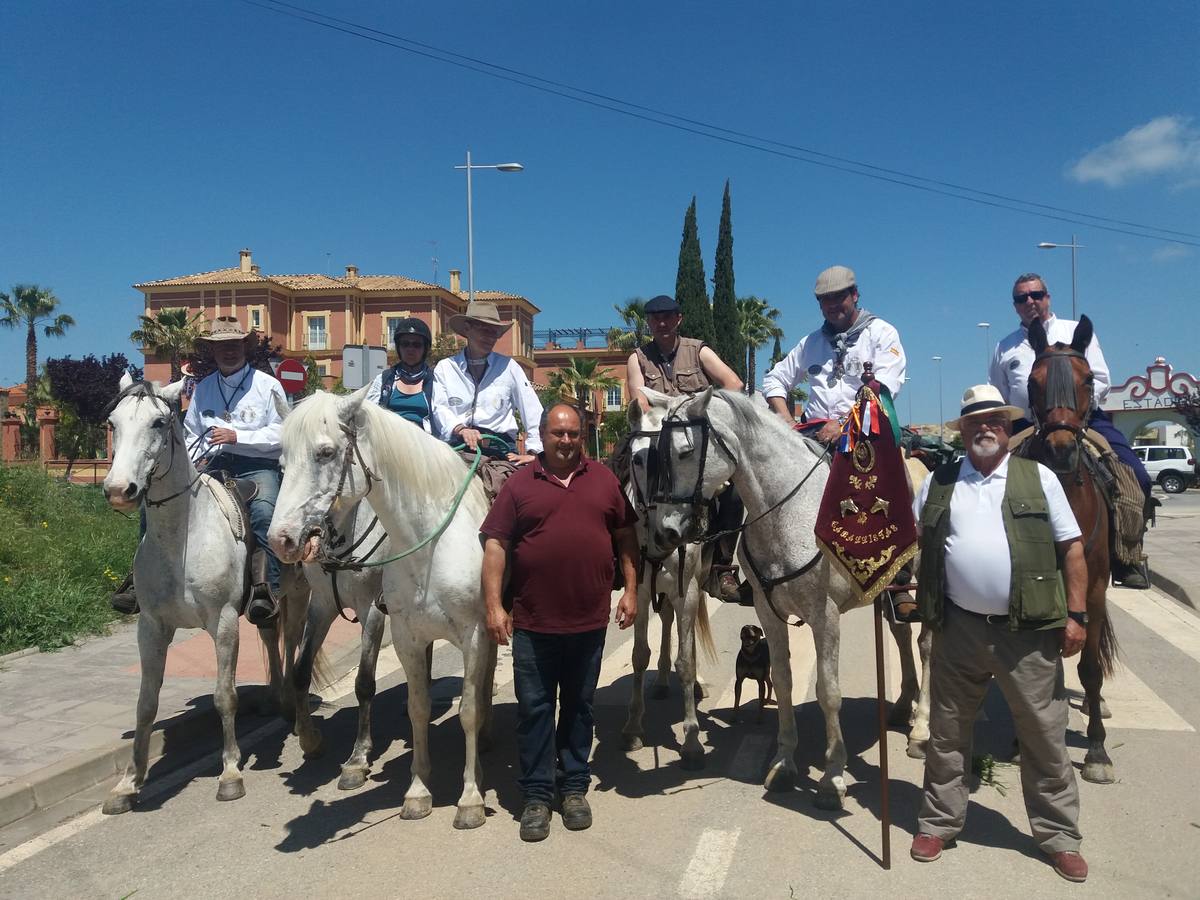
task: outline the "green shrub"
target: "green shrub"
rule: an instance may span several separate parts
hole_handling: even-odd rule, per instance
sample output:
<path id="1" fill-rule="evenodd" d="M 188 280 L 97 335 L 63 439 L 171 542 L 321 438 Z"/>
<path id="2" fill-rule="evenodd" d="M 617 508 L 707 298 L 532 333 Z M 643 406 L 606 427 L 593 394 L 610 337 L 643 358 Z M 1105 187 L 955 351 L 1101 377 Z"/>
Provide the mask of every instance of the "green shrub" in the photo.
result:
<path id="1" fill-rule="evenodd" d="M 108 597 L 129 570 L 138 538 L 138 522 L 111 511 L 98 486 L 71 485 L 51 478 L 38 466 L 0 467 L 0 594 L 0 654 L 35 645 L 46 650 L 68 645 L 84 634 L 102 633 L 109 622 L 118 617 L 108 605 Z"/>

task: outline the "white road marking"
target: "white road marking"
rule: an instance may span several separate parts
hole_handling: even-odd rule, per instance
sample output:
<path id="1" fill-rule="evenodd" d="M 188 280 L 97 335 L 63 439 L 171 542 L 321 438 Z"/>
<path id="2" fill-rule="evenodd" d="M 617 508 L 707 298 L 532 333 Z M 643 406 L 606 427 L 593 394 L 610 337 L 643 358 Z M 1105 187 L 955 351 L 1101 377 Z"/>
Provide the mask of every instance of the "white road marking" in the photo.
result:
<path id="1" fill-rule="evenodd" d="M 1105 727 L 1111 729 L 1126 729 L 1195 732 L 1195 728 L 1180 716 L 1135 674 L 1127 668 L 1121 667 L 1113 679 L 1104 681 L 1102 692 L 1113 716 L 1105 721 Z M 1065 662 L 1065 686 L 1082 700 L 1084 693 L 1077 672 L 1076 657 Z"/>
<path id="2" fill-rule="evenodd" d="M 696 849 L 679 883 L 677 891 L 679 897 L 694 900 L 720 896 L 732 861 L 741 829 L 721 830 L 709 828 L 703 831 L 697 843 Z"/>
<path id="3" fill-rule="evenodd" d="M 1107 600 L 1129 614 L 1156 634 L 1196 661 L 1200 662 L 1200 618 L 1185 611 L 1171 600 L 1149 591 L 1132 591 L 1114 590 L 1109 593 Z"/>

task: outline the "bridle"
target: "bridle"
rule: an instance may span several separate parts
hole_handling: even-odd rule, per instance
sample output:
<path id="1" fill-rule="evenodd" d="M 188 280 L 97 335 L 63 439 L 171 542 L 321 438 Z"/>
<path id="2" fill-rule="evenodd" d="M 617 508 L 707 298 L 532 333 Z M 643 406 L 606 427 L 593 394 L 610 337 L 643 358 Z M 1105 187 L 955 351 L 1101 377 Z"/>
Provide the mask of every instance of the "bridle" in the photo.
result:
<path id="1" fill-rule="evenodd" d="M 1078 412 L 1076 398 L 1077 387 L 1073 368 L 1070 363 L 1071 358 L 1080 359 L 1087 363 L 1086 356 L 1081 352 L 1072 348 L 1058 349 L 1048 348 L 1035 357 L 1032 369 L 1045 362 L 1048 366 L 1045 389 L 1046 421 L 1041 418 L 1037 409 L 1032 409 L 1036 427 L 1034 438 L 1046 446 L 1048 436 L 1063 430 L 1072 434 L 1076 449 L 1074 470 L 1068 472 L 1054 472 L 1058 475 L 1073 475 L 1077 485 L 1082 485 L 1081 465 L 1085 451 L 1083 444 L 1087 421 L 1095 406 L 1095 383 L 1088 385 L 1089 396 L 1087 409 L 1079 416 L 1081 425 L 1061 420 L 1050 421 L 1049 417 L 1055 410 L 1068 409 Z"/>

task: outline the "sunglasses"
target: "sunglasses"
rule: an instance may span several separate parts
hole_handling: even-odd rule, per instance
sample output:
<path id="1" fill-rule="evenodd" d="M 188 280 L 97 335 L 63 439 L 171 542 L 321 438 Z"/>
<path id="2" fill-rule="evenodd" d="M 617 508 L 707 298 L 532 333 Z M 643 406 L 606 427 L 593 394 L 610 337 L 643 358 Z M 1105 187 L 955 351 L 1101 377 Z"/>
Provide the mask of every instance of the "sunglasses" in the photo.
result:
<path id="1" fill-rule="evenodd" d="M 406 340 L 398 341 L 398 346 L 401 348 L 409 348 L 424 349 L 424 341 L 420 340 L 412 341 Z"/>
<path id="2" fill-rule="evenodd" d="M 1031 299 L 1035 301 L 1041 301 L 1046 297 L 1048 292 L 1044 290 L 1037 290 L 1014 294 L 1013 301 L 1013 305 L 1020 305 Z"/>

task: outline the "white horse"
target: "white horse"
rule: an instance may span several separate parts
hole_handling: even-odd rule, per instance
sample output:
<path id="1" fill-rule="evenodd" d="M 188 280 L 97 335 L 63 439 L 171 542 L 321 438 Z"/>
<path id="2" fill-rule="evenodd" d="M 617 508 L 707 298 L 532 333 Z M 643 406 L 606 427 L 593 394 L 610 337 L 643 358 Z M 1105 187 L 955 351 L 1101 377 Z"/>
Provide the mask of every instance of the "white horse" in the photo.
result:
<path id="1" fill-rule="evenodd" d="M 114 430 L 112 463 L 103 485 L 108 502 L 117 509 L 132 510 L 145 503 L 147 528 L 134 557 L 133 570 L 139 604 L 138 635 L 141 675 L 132 758 L 123 777 L 103 804 L 103 813 L 116 815 L 131 809 L 145 780 L 151 730 L 156 716 L 168 649 L 177 628 L 204 628 L 214 640 L 217 663 L 214 703 L 220 715 L 224 738 L 217 800 L 235 800 L 245 795 L 235 728 L 237 701 L 234 681 L 239 645 L 239 617 L 245 593 L 246 544 L 234 538 L 231 525 L 209 488 L 201 483 L 185 446 L 179 402 L 183 381 L 160 387 L 144 382 L 135 384 L 127 374 L 120 381 L 121 392 L 108 419 Z M 276 627 L 259 629 L 269 660 L 272 698 L 282 682 Z"/>
<path id="2" fill-rule="evenodd" d="M 682 555 L 674 551 L 664 559 L 648 559 L 645 550 L 647 546 L 647 455 L 651 453 L 663 411 L 655 408 L 644 414 L 635 400 L 629 407 L 628 414 L 633 433 L 630 440 L 630 478 L 625 491 L 640 513 L 636 528 L 639 545 L 643 550 L 643 565 L 639 580 L 638 612 L 634 624 L 633 661 L 633 681 L 626 723 L 622 729 L 623 747 L 629 752 L 643 747 L 644 679 L 651 655 L 648 639 L 649 622 L 654 602 L 660 602 L 662 637 L 653 694 L 659 700 L 668 696 L 673 620 L 677 622 L 679 654 L 675 664 L 684 700 L 684 740 L 680 752 L 683 769 L 701 769 L 704 763 L 704 748 L 700 741 L 696 706 L 697 694 L 707 697 L 707 689 L 698 678 L 696 653 L 697 639 L 711 661 L 716 655 L 702 587 L 712 560 L 708 548 L 694 542 L 681 545 Z M 647 571 L 647 563 L 657 569 L 652 578 Z"/>
<path id="3" fill-rule="evenodd" d="M 355 744 L 343 767 L 337 788 L 348 791 L 363 786 L 369 773 L 369 759 L 373 747 L 370 730 L 371 708 L 376 689 L 375 673 L 387 616 L 375 603 L 384 588 L 382 567 L 327 571 L 317 562 L 305 562 L 302 568 L 312 591 L 306 608 L 294 603 L 288 610 L 289 618 L 304 616 L 304 630 L 297 647 L 290 639 L 285 644 L 284 671 L 284 709 L 294 709 L 296 733 L 305 757 L 315 757 L 322 753 L 322 735 L 314 723 L 307 699 L 327 633 L 342 608 L 352 609 L 361 627 L 361 650 L 355 690 L 358 706 L 358 720 Z M 367 562 L 386 558 L 390 553 L 390 541 L 368 503 L 343 506 L 332 514 L 333 533 L 343 542 L 332 550 L 334 557 L 343 555 Z"/>
<path id="4" fill-rule="evenodd" d="M 735 392 L 709 390 L 691 397 L 675 398 L 649 390 L 644 391 L 652 407 L 659 410 L 669 439 L 660 442 L 665 470 L 675 498 L 694 493 L 699 501 L 708 500 L 726 481 L 733 480 L 746 506 L 746 523 L 739 552 L 743 572 L 753 586 L 756 611 L 769 643 L 779 714 L 778 746 L 764 783 L 769 790 L 792 790 L 798 777 L 794 756 L 797 744 L 786 615 L 798 615 L 811 627 L 817 654 L 817 696 L 826 719 L 826 765 L 818 786 L 817 805 L 830 810 L 842 807 L 846 753 L 839 718 L 841 703 L 838 668 L 841 614 L 862 604 L 848 583 L 831 572 L 816 543 L 813 528 L 828 474 L 817 447 L 796 434 L 765 406 Z M 661 554 L 698 534 L 700 503 L 680 501 L 660 504 L 657 520 L 649 535 L 651 552 Z M 905 673 L 913 673 L 893 709 L 893 720 L 907 720 L 913 709 L 915 673 L 908 625 L 896 629 Z M 909 741 L 921 746 L 928 738 L 928 701 L 921 702 Z"/>
<path id="5" fill-rule="evenodd" d="M 385 409 L 365 403 L 366 389 L 343 399 L 318 391 L 286 418 L 282 437 L 285 474 L 270 533 L 270 543 L 282 560 L 315 556 L 326 516 L 365 498 L 391 539 L 393 555 L 415 547 L 446 526 L 431 543 L 385 566 L 383 582 L 395 648 L 406 675 L 409 715 L 413 732 L 412 778 L 400 817 L 408 819 L 427 817 L 433 808 L 428 784 L 431 768 L 428 737 L 431 701 L 428 651 L 435 639 L 447 639 L 461 650 L 465 666 L 459 716 L 465 735 L 464 789 L 457 803 L 456 828 L 478 828 L 485 820 L 478 751 L 481 729 L 486 736 L 490 717 L 496 647 L 487 634 L 480 582 L 482 548 L 478 534 L 488 508 L 482 487 L 454 452 L 445 444 Z"/>

